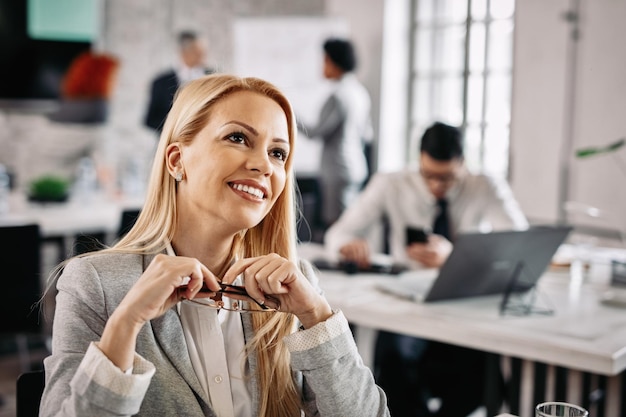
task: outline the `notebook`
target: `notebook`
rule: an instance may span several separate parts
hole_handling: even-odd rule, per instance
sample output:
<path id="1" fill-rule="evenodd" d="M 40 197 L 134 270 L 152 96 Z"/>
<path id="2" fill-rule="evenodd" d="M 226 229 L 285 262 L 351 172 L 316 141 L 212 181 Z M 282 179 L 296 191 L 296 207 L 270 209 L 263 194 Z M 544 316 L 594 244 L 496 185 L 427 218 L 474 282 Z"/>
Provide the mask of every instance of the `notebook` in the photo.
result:
<path id="1" fill-rule="evenodd" d="M 508 292 L 525 292 L 535 285 L 549 264 L 554 254 L 573 228 L 569 226 L 535 226 L 523 231 L 506 231 L 487 233 L 474 233 L 462 234 L 456 239 L 452 253 L 440 269 L 425 270 L 404 272 L 393 278 L 380 283 L 377 288 L 382 291 L 415 301 L 429 302 L 497 294 Z"/>

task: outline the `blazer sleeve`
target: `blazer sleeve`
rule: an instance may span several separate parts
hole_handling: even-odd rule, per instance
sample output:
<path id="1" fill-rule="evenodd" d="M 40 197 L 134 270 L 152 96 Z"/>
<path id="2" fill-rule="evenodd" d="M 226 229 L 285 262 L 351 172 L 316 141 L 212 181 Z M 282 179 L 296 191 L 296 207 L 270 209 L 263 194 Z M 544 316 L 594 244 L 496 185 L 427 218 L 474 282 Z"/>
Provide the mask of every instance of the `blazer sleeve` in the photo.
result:
<path id="1" fill-rule="evenodd" d="M 81 416 L 85 415 L 114 416 L 132 415 L 138 413 L 154 372 L 154 366 L 136 354 L 132 374 L 128 375 L 112 364 L 93 342 L 99 340 L 108 317 L 104 294 L 97 272 L 89 261 L 83 258 L 76 258 L 67 264 L 62 275 L 58 280 L 55 315 L 53 323 L 53 339 L 52 354 L 44 360 L 46 383 L 40 406 L 40 416 Z"/>
<path id="2" fill-rule="evenodd" d="M 376 384 L 369 368 L 364 365 L 356 347 L 348 322 L 341 311 L 335 311 L 331 318 L 308 329 L 299 331 L 287 337 L 285 342 L 291 354 L 291 368 L 302 375 L 302 386 L 305 416 L 335 416 L 340 417 L 389 416 L 385 394 Z M 301 261 L 300 268 L 313 285 L 321 292 L 318 279 L 314 269 L 307 261 Z"/>
<path id="3" fill-rule="evenodd" d="M 327 320 L 311 328 L 290 335 L 285 341 L 291 353 L 292 370 L 301 372 L 303 377 L 303 396 L 305 416 L 339 416 L 344 417 L 389 416 L 385 393 L 376 385 L 370 369 L 364 365 L 359 354 L 347 321 L 340 311 Z"/>

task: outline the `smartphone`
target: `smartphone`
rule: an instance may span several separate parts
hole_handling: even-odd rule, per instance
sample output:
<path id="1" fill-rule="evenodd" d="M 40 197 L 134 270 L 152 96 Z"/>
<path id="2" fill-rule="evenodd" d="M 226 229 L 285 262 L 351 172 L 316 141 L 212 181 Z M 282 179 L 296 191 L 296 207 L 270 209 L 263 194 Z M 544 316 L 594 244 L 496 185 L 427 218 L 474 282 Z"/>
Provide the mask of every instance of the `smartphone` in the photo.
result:
<path id="1" fill-rule="evenodd" d="M 408 227 L 406 230 L 406 244 L 409 245 L 413 243 L 426 243 L 428 240 L 428 234 L 425 230 L 420 228 Z"/>

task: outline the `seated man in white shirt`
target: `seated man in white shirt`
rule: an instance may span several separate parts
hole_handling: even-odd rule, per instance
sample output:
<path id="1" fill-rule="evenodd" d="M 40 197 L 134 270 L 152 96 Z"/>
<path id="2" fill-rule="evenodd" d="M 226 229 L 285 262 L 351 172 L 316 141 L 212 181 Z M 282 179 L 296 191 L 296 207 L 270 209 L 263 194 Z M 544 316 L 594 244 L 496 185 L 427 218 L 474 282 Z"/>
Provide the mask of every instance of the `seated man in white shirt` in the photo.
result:
<path id="1" fill-rule="evenodd" d="M 357 199 L 325 234 L 325 246 L 331 253 L 338 254 L 342 260 L 356 263 L 360 268 L 367 268 L 376 249 L 371 247 L 368 239 L 373 228 L 386 218 L 388 222 L 387 244 L 394 261 L 406 264 L 413 268 L 442 266 L 452 250 L 455 236 L 467 232 L 520 229 L 528 228 L 528 223 L 506 182 L 484 175 L 476 175 L 469 172 L 464 164 L 462 135 L 459 129 L 440 123 L 436 123 L 425 131 L 420 143 L 419 170 L 409 169 L 400 172 L 376 174 Z M 388 393 L 390 411 L 394 417 L 439 415 L 444 416 L 466 416 L 482 403 L 484 355 L 480 352 L 393 333 L 380 332 L 377 341 L 375 360 L 375 371 L 378 384 Z M 424 242 L 407 243 L 407 228 L 423 229 L 427 234 Z M 431 414 L 426 403 L 431 396 L 441 398 L 441 405 L 437 413 Z"/>

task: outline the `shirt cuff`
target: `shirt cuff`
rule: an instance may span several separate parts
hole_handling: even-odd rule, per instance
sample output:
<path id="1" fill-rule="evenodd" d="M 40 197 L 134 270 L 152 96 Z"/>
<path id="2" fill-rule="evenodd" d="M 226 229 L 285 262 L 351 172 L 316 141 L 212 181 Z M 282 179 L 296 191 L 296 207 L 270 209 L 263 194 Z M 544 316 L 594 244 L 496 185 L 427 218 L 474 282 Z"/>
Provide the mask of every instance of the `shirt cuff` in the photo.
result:
<path id="1" fill-rule="evenodd" d="M 127 374 L 111 362 L 109 358 L 99 349 L 97 342 L 92 342 L 88 348 L 84 358 L 80 365 L 79 370 L 100 386 L 104 386 L 111 391 L 117 394 L 127 396 L 144 395 L 155 372 L 154 365 L 137 354 L 135 354 L 132 367 L 132 374 Z"/>
<path id="2" fill-rule="evenodd" d="M 319 323 L 309 329 L 301 330 L 290 335 L 285 338 L 285 342 L 287 347 L 290 352 L 296 352 L 308 350 L 327 342 L 337 337 L 346 332 L 350 332 L 349 324 L 345 317 L 341 311 L 333 311 L 333 315 L 325 321 Z"/>

